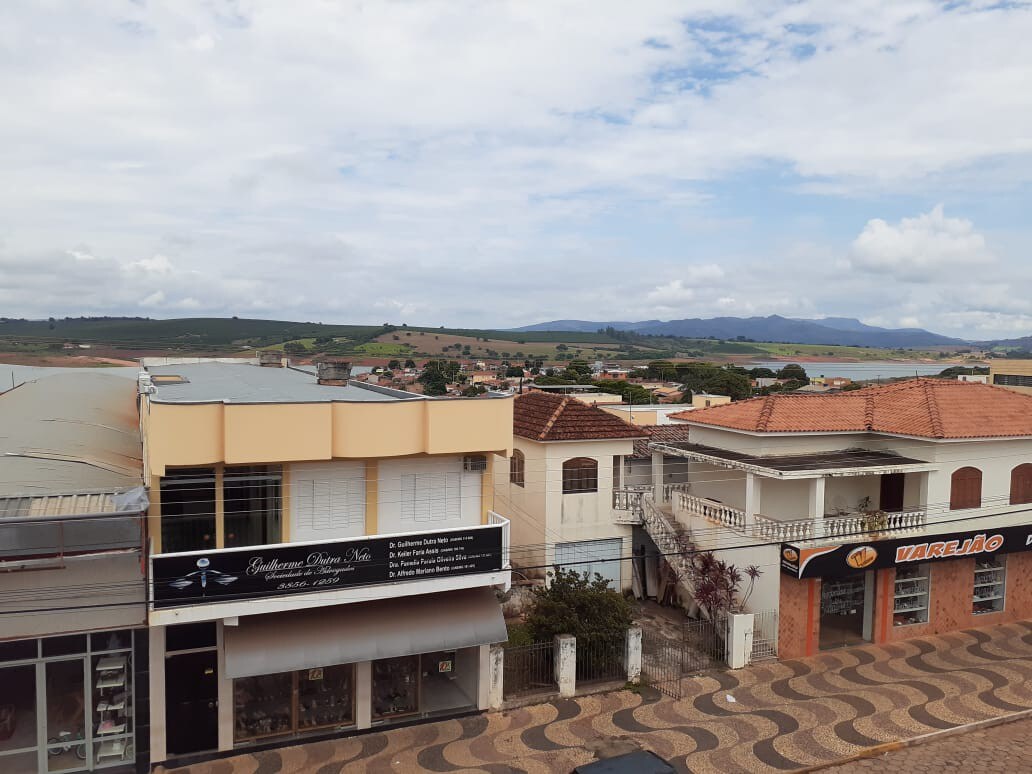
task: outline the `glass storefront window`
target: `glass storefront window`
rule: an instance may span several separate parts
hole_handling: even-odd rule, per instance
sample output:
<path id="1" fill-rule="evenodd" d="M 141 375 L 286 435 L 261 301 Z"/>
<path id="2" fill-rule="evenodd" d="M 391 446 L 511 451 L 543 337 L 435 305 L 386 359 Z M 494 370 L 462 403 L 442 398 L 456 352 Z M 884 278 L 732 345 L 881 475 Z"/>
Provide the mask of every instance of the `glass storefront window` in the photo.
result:
<path id="1" fill-rule="evenodd" d="M 237 742 L 288 733 L 293 730 L 293 697 L 292 672 L 234 679 L 235 728 L 234 737 Z"/>
<path id="2" fill-rule="evenodd" d="M 81 658 L 70 660 L 54 661 L 45 663 L 46 724 L 48 771 L 60 771 L 82 767 L 87 758 L 87 747 L 85 729 L 86 705 L 84 664 Z"/>
<path id="3" fill-rule="evenodd" d="M 420 657 L 416 655 L 374 661 L 372 665 L 372 714 L 374 718 L 388 718 L 417 713 L 419 709 L 420 664 Z"/>
<path id="4" fill-rule="evenodd" d="M 161 518 L 161 550 L 167 553 L 209 549 L 216 547 L 216 481 L 214 468 L 183 468 L 169 470 L 160 482 Z"/>
<path id="5" fill-rule="evenodd" d="M 320 729 L 354 724 L 354 665 L 338 665 L 256 677 L 234 679 L 235 740 L 237 744 L 273 736 L 293 734 Z"/>
<path id="6" fill-rule="evenodd" d="M 225 547 L 231 547 L 279 543 L 281 539 L 282 487 L 282 471 L 276 466 L 226 467 L 223 479 L 225 534 Z"/>
<path id="7" fill-rule="evenodd" d="M 298 671 L 298 728 L 304 730 L 350 724 L 354 722 L 354 667 L 350 665 L 339 665 L 328 667 Z"/>
<path id="8" fill-rule="evenodd" d="M 0 693 L 0 757 L 0 771 L 7 771 L 11 760 L 4 754 L 17 750 L 29 750 L 37 747 L 36 678 L 36 665 L 21 666 L 0 668 L 0 685 L 4 689 Z"/>

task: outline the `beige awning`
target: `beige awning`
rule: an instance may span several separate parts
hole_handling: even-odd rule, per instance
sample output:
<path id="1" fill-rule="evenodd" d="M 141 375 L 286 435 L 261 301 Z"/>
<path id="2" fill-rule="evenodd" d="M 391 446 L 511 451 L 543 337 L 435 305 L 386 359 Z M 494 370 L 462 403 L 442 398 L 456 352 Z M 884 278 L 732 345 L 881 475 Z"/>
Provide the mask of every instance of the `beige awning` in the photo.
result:
<path id="1" fill-rule="evenodd" d="M 224 631 L 226 673 L 230 679 L 474 646 L 505 641 L 507 634 L 500 606 L 492 589 L 483 587 L 472 589 L 353 604 L 295 612 L 241 618 L 238 626 L 225 626 Z"/>

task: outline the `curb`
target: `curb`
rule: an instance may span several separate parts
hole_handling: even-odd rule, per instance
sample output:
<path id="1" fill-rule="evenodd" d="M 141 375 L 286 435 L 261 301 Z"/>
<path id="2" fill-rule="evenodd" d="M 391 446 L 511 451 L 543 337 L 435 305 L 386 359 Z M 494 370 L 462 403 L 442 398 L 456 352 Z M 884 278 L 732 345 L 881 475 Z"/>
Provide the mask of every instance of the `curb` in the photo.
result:
<path id="1" fill-rule="evenodd" d="M 790 774 L 803 774 L 820 771 L 851 762 L 877 757 L 888 753 L 937 741 L 960 734 L 983 730 L 1021 720 L 1032 718 L 1032 709 L 1014 713 L 928 733 L 906 739 L 866 748 L 851 756 L 794 770 Z"/>

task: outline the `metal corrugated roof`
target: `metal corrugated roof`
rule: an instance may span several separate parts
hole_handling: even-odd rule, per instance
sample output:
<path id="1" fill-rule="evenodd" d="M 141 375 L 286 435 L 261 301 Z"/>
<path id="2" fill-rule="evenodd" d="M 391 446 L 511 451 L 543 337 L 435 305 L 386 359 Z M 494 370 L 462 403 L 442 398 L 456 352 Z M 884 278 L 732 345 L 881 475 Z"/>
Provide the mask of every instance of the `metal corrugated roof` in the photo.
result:
<path id="1" fill-rule="evenodd" d="M 0 395 L 0 498 L 41 500 L 34 508 L 76 508 L 75 501 L 49 501 L 53 497 L 71 495 L 83 499 L 78 504 L 85 506 L 96 504 L 89 499 L 101 493 L 119 492 L 142 486 L 142 447 L 136 403 L 136 385 L 134 381 L 92 370 L 83 369 L 25 383 Z M 5 507 L 12 509 L 25 507 L 12 504 Z"/>

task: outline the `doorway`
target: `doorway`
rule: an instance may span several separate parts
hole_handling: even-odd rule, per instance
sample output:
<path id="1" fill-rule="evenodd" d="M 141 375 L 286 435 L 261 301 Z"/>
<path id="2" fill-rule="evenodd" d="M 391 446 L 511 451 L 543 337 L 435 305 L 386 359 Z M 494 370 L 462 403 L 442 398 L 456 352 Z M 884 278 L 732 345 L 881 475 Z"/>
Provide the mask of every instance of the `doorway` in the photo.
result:
<path id="1" fill-rule="evenodd" d="M 870 640 L 873 618 L 874 574 L 869 572 L 844 578 L 822 580 L 819 645 L 822 650 L 853 646 Z"/>
<path id="2" fill-rule="evenodd" d="M 905 474 L 901 473 L 894 474 L 883 474 L 880 478 L 880 493 L 879 506 L 880 510 L 890 513 L 897 513 L 903 511 L 904 503 Z"/>
<path id="3" fill-rule="evenodd" d="M 168 755 L 181 755 L 213 750 L 218 747 L 218 685 L 217 650 L 208 650 L 170 655 L 166 659 L 166 742 Z"/>

